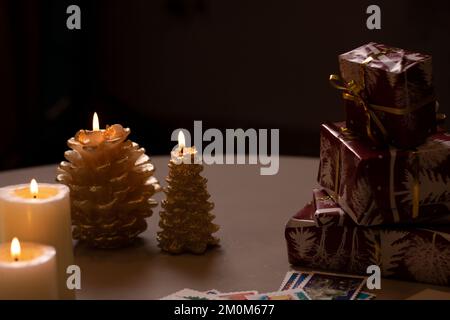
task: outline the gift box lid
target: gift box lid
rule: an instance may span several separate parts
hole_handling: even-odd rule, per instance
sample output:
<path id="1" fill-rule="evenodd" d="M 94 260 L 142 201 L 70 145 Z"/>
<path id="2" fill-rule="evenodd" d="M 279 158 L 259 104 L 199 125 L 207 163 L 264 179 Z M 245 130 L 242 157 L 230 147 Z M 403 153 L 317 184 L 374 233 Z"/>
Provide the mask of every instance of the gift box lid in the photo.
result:
<path id="1" fill-rule="evenodd" d="M 377 158 L 377 157 L 382 156 L 382 153 L 388 151 L 388 147 L 381 147 L 369 141 L 364 140 L 359 137 L 355 135 L 347 129 L 345 122 L 342 121 L 333 123 L 329 122 L 322 124 L 323 129 L 321 134 L 332 134 L 336 138 L 340 140 L 342 144 L 356 156 L 361 160 Z"/>
<path id="2" fill-rule="evenodd" d="M 450 134 L 441 128 L 435 133 L 428 137 L 424 144 L 410 150 L 401 149 L 390 146 L 379 146 L 366 140 L 364 140 L 357 136 L 347 129 L 345 122 L 341 121 L 342 122 L 331 122 L 323 123 L 321 127 L 323 129 L 321 135 L 331 134 L 336 138 L 350 151 L 361 160 L 365 160 L 381 158 L 388 155 L 391 150 L 395 150 L 398 157 L 409 157 L 413 152 L 417 154 L 423 154 L 425 158 L 427 153 L 431 158 L 432 156 L 443 158 L 442 162 L 444 162 L 445 158 L 450 158 L 450 153 L 449 149 L 450 145 Z"/>
<path id="3" fill-rule="evenodd" d="M 407 70 L 413 66 L 428 60 L 432 59 L 431 55 L 409 51 L 404 49 L 388 46 L 387 45 L 374 42 L 369 43 L 361 46 L 348 52 L 339 55 L 339 59 L 348 61 L 359 64 L 365 64 L 367 67 L 379 69 L 393 73 L 401 73 Z"/>

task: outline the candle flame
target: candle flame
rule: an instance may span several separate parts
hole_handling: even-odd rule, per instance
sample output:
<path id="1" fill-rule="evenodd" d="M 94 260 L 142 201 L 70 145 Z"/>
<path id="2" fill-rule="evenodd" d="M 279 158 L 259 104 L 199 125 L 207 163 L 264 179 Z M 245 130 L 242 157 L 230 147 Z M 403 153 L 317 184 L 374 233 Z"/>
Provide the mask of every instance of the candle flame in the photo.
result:
<path id="1" fill-rule="evenodd" d="M 39 187 L 37 181 L 34 179 L 32 179 L 30 183 L 30 192 L 34 198 L 36 198 L 39 192 Z"/>
<path id="2" fill-rule="evenodd" d="M 180 130 L 178 136 L 178 145 L 180 149 L 184 148 L 185 146 L 185 137 L 182 130 Z"/>
<path id="3" fill-rule="evenodd" d="M 19 241 L 17 237 L 14 237 L 11 243 L 10 254 L 11 252 L 11 256 L 16 262 L 19 258 L 21 253 L 21 246 Z"/>
<path id="4" fill-rule="evenodd" d="M 95 112 L 93 116 L 93 131 L 98 131 L 100 130 L 99 119 L 97 113 Z"/>

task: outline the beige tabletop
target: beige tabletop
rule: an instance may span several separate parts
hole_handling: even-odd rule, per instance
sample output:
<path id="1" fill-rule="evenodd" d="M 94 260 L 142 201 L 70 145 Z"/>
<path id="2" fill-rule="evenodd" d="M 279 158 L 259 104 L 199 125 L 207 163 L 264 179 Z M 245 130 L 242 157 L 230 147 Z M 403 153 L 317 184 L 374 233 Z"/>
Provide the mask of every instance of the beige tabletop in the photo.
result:
<path id="1" fill-rule="evenodd" d="M 82 288 L 77 293 L 78 299 L 156 299 L 184 288 L 200 290 L 216 289 L 224 292 L 247 290 L 257 290 L 261 292 L 276 291 L 285 274 L 290 268 L 287 259 L 286 244 L 284 238 L 284 226 L 288 219 L 308 201 L 312 199 L 312 189 L 316 184 L 318 162 L 317 158 L 281 157 L 279 174 L 272 176 L 260 176 L 258 165 L 214 165 L 205 167 L 204 176 L 209 179 L 208 188 L 215 205 L 216 222 L 222 227 L 218 234 L 221 239 L 222 246 L 201 256 L 187 255 L 173 256 L 161 253 L 156 244 L 156 236 L 159 207 L 154 211 L 154 215 L 148 220 L 150 228 L 141 236 L 141 240 L 136 246 L 118 250 L 94 250 L 75 244 L 75 259 L 82 272 Z M 438 297 L 449 298 L 450 288 L 383 279 L 382 289 L 375 292 L 379 299 L 396 299 Z M 47 166 L 0 172 L 0 186 L 27 182 L 34 178 L 42 182 L 54 182 L 56 165 Z M 168 157 L 152 157 L 156 170 L 156 177 L 166 186 L 164 179 L 167 174 Z M 163 194 L 156 195 L 156 200 L 162 200 Z"/>

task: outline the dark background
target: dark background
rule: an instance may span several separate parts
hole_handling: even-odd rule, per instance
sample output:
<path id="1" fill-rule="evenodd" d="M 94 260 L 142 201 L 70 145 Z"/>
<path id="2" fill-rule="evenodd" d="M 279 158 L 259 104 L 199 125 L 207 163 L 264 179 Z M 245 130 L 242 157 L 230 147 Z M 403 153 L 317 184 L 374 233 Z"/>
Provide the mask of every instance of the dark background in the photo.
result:
<path id="1" fill-rule="evenodd" d="M 132 139 L 146 147 L 149 154 L 168 154 L 174 144 L 170 140 L 171 131 L 179 127 L 192 128 L 193 120 L 203 120 L 203 128 L 280 128 L 281 154 L 318 154 L 318 126 L 322 121 L 343 119 L 344 115 L 339 95 L 328 83 L 328 74 L 338 71 L 337 55 L 370 41 L 376 41 L 433 55 L 434 79 L 442 111 L 449 113 L 450 57 L 450 3 L 446 1 L 364 1 L 178 0 L 80 0 L 0 0 L 0 103 L 1 129 L 0 170 L 61 161 L 66 148 L 66 140 L 82 128 L 91 128 L 92 112 L 98 111 L 102 126 L 116 122 L 132 128 Z M 366 7 L 376 3 L 382 8 L 382 30 L 366 30 Z M 66 25 L 66 9 L 71 3 L 81 6 L 82 30 L 67 30 Z"/>

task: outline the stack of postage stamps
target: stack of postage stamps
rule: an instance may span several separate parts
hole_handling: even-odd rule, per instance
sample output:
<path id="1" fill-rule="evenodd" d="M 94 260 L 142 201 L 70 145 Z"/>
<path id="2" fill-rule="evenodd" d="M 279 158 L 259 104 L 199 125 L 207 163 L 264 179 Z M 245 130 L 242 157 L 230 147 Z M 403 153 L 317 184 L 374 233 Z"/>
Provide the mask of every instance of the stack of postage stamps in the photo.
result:
<path id="1" fill-rule="evenodd" d="M 226 293 L 213 289 L 206 291 L 200 291 L 189 289 L 183 289 L 161 299 L 163 300 L 371 300 L 375 298 L 374 294 L 362 291 L 366 284 L 366 277 L 360 276 L 341 275 L 329 273 L 311 272 L 288 271 L 278 291 L 263 293 L 259 293 L 253 290 L 249 291 L 229 292 Z"/>

